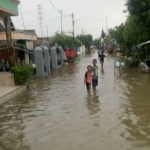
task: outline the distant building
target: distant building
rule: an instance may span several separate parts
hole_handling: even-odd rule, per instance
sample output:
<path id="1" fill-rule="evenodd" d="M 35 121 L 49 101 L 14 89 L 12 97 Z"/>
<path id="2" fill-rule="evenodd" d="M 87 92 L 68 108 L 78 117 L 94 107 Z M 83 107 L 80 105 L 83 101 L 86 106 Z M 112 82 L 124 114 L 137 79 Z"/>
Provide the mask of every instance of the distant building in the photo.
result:
<path id="1" fill-rule="evenodd" d="M 0 0 L 0 64 L 4 61 L 9 63 L 10 55 L 9 51 L 12 47 L 13 48 L 16 62 L 19 60 L 26 60 L 27 63 L 29 63 L 30 57 L 30 55 L 33 51 L 35 47 L 35 41 L 37 40 L 37 36 L 36 35 L 35 30 L 18 30 L 15 28 L 10 16 L 17 16 L 18 14 L 18 6 L 20 2 L 21 1 L 15 0 Z"/>
<path id="2" fill-rule="evenodd" d="M 16 30 L 13 25 L 13 28 L 11 25 L 11 29 L 13 29 L 13 31 L 11 31 L 12 37 L 13 48 L 15 51 L 16 62 L 19 58 L 19 60 L 26 60 L 26 61 L 28 64 L 31 59 L 30 56 L 30 54 L 34 52 L 33 51 L 35 47 L 35 41 L 37 40 L 37 36 L 36 35 L 35 30 Z M 5 61 L 9 61 L 8 49 L 8 45 L 6 37 L 6 32 L 5 34 L 4 30 L 0 30 L 0 62 L 3 58 Z M 0 26 L 2 26 L 1 24 Z"/>

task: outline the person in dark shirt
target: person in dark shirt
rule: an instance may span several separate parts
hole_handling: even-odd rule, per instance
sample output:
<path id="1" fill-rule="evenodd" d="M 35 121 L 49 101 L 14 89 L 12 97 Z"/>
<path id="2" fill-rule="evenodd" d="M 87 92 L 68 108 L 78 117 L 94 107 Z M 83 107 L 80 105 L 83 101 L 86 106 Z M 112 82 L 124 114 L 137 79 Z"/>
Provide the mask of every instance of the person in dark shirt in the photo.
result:
<path id="1" fill-rule="evenodd" d="M 101 66 L 102 69 L 103 67 L 104 61 L 104 57 L 106 57 L 106 54 L 105 56 L 103 51 L 102 50 L 101 55 L 99 51 L 99 55 Z"/>

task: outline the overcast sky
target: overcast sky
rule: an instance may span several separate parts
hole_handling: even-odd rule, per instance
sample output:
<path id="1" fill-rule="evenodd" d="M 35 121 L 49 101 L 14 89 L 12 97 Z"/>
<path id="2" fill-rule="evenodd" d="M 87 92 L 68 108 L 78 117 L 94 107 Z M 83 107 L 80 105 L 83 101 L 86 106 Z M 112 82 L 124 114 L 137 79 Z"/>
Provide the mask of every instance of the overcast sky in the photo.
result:
<path id="1" fill-rule="evenodd" d="M 72 19 L 70 15 L 71 13 L 72 15 L 73 12 L 75 21 L 79 19 L 81 19 L 79 21 L 75 23 L 75 35 L 83 33 L 82 32 L 82 30 L 88 34 L 92 34 L 94 38 L 99 38 L 101 34 L 102 28 L 103 28 L 105 32 L 107 32 L 106 27 L 106 18 L 107 16 L 108 24 L 108 29 L 116 26 L 121 24 L 121 23 L 125 22 L 126 18 L 126 14 L 123 13 L 123 10 L 127 8 L 124 5 L 126 1 L 124 0 L 49 0 L 58 8 L 58 9 L 63 11 L 63 31 L 65 32 L 72 31 Z M 19 0 L 21 1 L 21 5 L 19 5 L 19 16 L 15 17 L 12 17 L 14 24 L 17 29 L 24 29 L 24 26 L 22 20 L 21 11 L 21 7 L 22 9 L 23 18 L 25 26 L 25 29 L 35 29 L 38 36 L 41 36 L 41 32 L 40 27 L 38 11 L 38 5 L 42 5 L 42 10 L 43 24 L 42 22 L 43 30 L 43 35 L 47 37 L 47 33 L 46 26 L 48 27 L 48 35 L 50 36 L 54 35 L 56 31 L 61 31 L 61 23 L 60 14 L 51 4 L 48 0 Z"/>

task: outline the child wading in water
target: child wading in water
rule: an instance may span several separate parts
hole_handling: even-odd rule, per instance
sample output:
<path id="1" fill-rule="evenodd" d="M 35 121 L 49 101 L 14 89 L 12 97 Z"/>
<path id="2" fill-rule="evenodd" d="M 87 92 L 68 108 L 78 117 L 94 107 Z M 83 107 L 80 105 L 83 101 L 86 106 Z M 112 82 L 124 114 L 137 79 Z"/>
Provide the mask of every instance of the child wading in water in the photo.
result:
<path id="1" fill-rule="evenodd" d="M 101 54 L 99 53 L 100 62 L 101 64 L 101 68 L 103 68 L 104 61 L 104 57 L 106 57 L 106 54 L 105 56 L 103 50 Z"/>
<path id="2" fill-rule="evenodd" d="M 93 91 L 96 91 L 96 86 L 98 86 L 98 71 L 97 60 L 95 59 L 93 59 L 93 63 L 92 70 L 93 73 L 92 80 Z"/>
<path id="3" fill-rule="evenodd" d="M 87 72 L 85 74 L 84 80 L 84 84 L 86 84 L 87 90 L 88 91 L 90 92 L 91 88 L 92 80 L 92 73 L 91 69 L 92 69 L 91 65 L 88 65 L 87 68 Z"/>

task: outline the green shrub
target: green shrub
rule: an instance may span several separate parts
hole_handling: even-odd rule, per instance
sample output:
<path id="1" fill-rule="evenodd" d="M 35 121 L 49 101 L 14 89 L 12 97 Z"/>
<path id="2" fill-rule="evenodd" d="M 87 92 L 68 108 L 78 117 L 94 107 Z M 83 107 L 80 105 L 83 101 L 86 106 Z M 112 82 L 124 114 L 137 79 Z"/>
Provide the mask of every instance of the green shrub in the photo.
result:
<path id="1" fill-rule="evenodd" d="M 26 81 L 30 76 L 31 75 L 33 74 L 33 70 L 34 70 L 31 64 L 28 64 L 24 61 L 22 61 L 20 66 L 16 67 L 12 67 L 11 70 L 11 72 L 14 73 L 14 78 L 16 86 L 17 85 L 22 85 L 26 83 Z"/>

